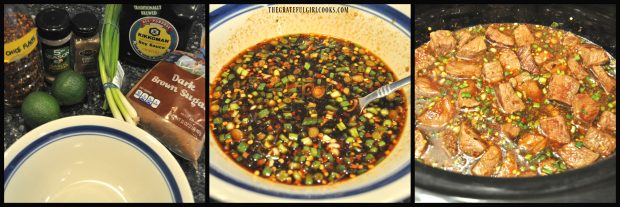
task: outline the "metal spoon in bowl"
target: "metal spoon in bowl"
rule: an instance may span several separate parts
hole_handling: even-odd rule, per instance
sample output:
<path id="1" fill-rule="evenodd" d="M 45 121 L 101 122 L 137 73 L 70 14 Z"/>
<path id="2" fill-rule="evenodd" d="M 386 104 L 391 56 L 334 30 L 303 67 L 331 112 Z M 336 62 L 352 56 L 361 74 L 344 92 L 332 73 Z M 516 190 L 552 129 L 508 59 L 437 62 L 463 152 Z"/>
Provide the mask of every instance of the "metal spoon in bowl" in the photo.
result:
<path id="1" fill-rule="evenodd" d="M 381 87 L 365 96 L 357 99 L 358 103 L 357 105 L 359 109 L 359 113 L 362 113 L 363 109 L 371 102 L 375 100 L 386 96 L 391 93 L 408 84 L 410 84 L 411 80 L 410 76 L 408 76 L 404 78 L 397 81 Z"/>

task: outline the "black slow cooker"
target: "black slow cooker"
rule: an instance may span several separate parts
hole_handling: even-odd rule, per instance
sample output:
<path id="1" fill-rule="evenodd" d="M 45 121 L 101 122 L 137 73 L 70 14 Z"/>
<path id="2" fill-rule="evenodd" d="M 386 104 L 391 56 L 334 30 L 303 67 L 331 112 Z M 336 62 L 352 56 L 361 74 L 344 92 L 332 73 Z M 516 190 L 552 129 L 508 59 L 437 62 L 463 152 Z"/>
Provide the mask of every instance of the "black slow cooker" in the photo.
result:
<path id="1" fill-rule="evenodd" d="M 555 175 L 524 178 L 498 178 L 467 176 L 437 169 L 416 162 L 414 178 L 415 186 L 414 192 L 415 202 L 593 202 L 616 202 L 616 154 L 610 157 L 585 168 L 570 171 Z M 421 5 L 415 4 L 414 8 L 415 38 L 415 49 L 429 40 L 429 26 L 432 31 L 443 29 L 454 31 L 462 28 L 479 24 L 513 22 L 550 25 L 554 22 L 562 23 L 560 28 L 574 33 L 584 37 L 603 47 L 615 57 L 616 53 L 616 5 Z"/>

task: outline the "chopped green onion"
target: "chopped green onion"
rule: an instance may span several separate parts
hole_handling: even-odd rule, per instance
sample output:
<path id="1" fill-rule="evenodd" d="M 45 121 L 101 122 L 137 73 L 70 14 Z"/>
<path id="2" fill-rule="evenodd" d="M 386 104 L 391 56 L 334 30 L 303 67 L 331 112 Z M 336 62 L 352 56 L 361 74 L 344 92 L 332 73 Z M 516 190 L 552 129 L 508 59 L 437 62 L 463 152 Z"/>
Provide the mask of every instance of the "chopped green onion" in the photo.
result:
<path id="1" fill-rule="evenodd" d="M 287 118 L 292 118 L 292 113 L 290 112 L 284 112 L 283 114 L 285 119 L 286 118 L 289 119 Z"/>
<path id="2" fill-rule="evenodd" d="M 600 100 L 601 96 L 601 95 L 600 91 L 598 91 L 591 95 L 591 98 L 596 101 Z"/>
<path id="3" fill-rule="evenodd" d="M 311 156 L 316 157 L 318 156 L 318 150 L 315 148 L 310 148 L 310 152 Z"/>
<path id="4" fill-rule="evenodd" d="M 302 122 L 302 126 L 312 125 L 317 124 L 319 123 L 319 119 L 317 118 L 310 117 L 306 117 Z"/>
<path id="5" fill-rule="evenodd" d="M 341 131 L 345 130 L 346 128 L 345 124 L 343 122 L 339 122 L 336 126 L 337 126 L 337 128 Z"/>
<path id="6" fill-rule="evenodd" d="M 458 88 L 465 88 L 469 86 L 467 83 L 468 82 L 464 82 L 458 86 L 460 87 Z"/>
<path id="7" fill-rule="evenodd" d="M 240 142 L 237 146 L 237 150 L 241 153 L 247 152 L 246 151 L 248 147 L 248 145 L 246 143 L 242 142 Z"/>
<path id="8" fill-rule="evenodd" d="M 371 148 L 375 141 L 374 139 L 368 139 L 365 141 L 365 145 L 369 148 Z"/>
<path id="9" fill-rule="evenodd" d="M 213 122 L 215 125 L 218 125 L 222 123 L 223 121 L 224 120 L 220 117 L 218 117 L 214 119 Z"/>
<path id="10" fill-rule="evenodd" d="M 269 111 L 268 109 L 264 109 L 262 110 L 258 113 L 259 117 L 259 118 L 263 118 L 268 116 L 269 115 Z"/>
<path id="11" fill-rule="evenodd" d="M 270 167 L 266 166 L 265 166 L 262 172 L 263 175 L 266 176 L 270 176 L 272 172 Z"/>
<path id="12" fill-rule="evenodd" d="M 302 143 L 303 144 L 307 146 L 312 145 L 312 140 L 308 137 L 303 138 L 301 139 Z"/>
<path id="13" fill-rule="evenodd" d="M 582 148 L 584 145 L 585 144 L 581 141 L 577 141 L 576 143 L 575 141 L 575 147 L 578 148 Z"/>
<path id="14" fill-rule="evenodd" d="M 350 131 L 349 132 L 351 136 L 355 137 L 359 137 L 359 136 L 358 132 L 356 128 L 352 128 L 348 130 Z"/>
<path id="15" fill-rule="evenodd" d="M 331 105 L 326 105 L 325 108 L 326 110 L 333 111 L 337 111 L 337 108 Z"/>
<path id="16" fill-rule="evenodd" d="M 258 87 L 256 88 L 261 91 L 265 89 L 264 88 L 266 85 L 266 83 L 260 83 Z"/>
<path id="17" fill-rule="evenodd" d="M 345 143 L 349 144 L 354 142 L 356 140 L 352 137 L 348 137 L 345 141 Z"/>
<path id="18" fill-rule="evenodd" d="M 289 137 L 290 140 L 294 140 L 294 141 L 298 140 L 298 134 L 294 133 L 289 133 L 288 139 Z"/>
<path id="19" fill-rule="evenodd" d="M 234 103 L 232 103 L 231 105 L 230 103 L 229 109 L 232 110 L 236 110 L 240 108 L 238 104 Z"/>
<path id="20" fill-rule="evenodd" d="M 390 127 L 392 123 L 392 121 L 388 119 L 386 119 L 385 121 L 384 119 L 383 126 Z"/>

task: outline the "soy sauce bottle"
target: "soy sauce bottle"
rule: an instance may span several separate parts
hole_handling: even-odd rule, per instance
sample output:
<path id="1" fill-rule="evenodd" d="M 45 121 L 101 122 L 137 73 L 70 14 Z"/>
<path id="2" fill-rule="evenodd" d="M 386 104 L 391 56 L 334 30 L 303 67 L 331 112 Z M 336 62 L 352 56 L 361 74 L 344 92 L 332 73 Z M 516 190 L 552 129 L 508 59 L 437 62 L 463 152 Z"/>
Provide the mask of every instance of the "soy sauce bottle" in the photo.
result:
<path id="1" fill-rule="evenodd" d="M 120 29 L 120 59 L 130 64 L 142 67 L 152 67 L 166 55 L 172 51 L 177 50 L 186 50 L 190 32 L 197 18 L 199 5 L 195 4 L 164 5 L 158 4 L 139 4 L 134 5 L 126 4 L 123 7 L 119 23 Z"/>

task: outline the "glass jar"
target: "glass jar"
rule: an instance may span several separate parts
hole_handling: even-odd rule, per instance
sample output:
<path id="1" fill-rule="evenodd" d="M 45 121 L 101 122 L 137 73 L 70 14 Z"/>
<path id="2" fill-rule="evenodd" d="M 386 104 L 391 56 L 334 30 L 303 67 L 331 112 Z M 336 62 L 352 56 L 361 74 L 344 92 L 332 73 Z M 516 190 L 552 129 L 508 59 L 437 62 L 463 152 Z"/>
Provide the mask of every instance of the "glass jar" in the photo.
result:
<path id="1" fill-rule="evenodd" d="M 30 93 L 39 89 L 43 84 L 43 70 L 42 55 L 38 45 L 37 29 L 25 7 L 21 5 L 10 5 L 4 5 L 4 102 L 5 106 L 14 107 L 20 106 L 26 96 Z"/>
<path id="2" fill-rule="evenodd" d="M 99 73 L 97 64 L 98 62 L 97 56 L 100 48 L 100 38 L 97 31 L 99 23 L 97 18 L 93 13 L 86 12 L 75 15 L 72 20 L 74 36 L 72 45 L 74 56 L 74 70 L 77 72 L 82 74 L 87 77 L 96 77 Z"/>
<path id="3" fill-rule="evenodd" d="M 68 13 L 66 10 L 57 8 L 48 8 L 38 13 L 35 20 L 42 47 L 43 59 L 45 70 L 45 80 L 51 83 L 54 81 L 56 75 L 67 70 L 73 70 L 72 60 L 71 56 L 72 54 L 70 42 L 73 34 L 71 28 L 70 18 Z"/>

